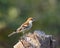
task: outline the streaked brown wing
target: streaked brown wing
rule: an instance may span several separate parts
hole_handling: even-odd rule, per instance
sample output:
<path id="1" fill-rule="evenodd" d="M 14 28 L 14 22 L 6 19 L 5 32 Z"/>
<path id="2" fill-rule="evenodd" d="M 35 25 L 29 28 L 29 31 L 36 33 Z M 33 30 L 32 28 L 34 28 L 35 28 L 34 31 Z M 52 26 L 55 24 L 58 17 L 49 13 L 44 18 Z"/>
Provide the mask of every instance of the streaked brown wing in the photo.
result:
<path id="1" fill-rule="evenodd" d="M 23 25 L 23 29 L 28 28 L 29 28 L 29 25 Z"/>
<path id="2" fill-rule="evenodd" d="M 23 30 L 26 30 L 24 29 L 29 27 L 29 23 L 25 23 L 21 25 L 17 30 L 17 32 L 19 32 Z"/>

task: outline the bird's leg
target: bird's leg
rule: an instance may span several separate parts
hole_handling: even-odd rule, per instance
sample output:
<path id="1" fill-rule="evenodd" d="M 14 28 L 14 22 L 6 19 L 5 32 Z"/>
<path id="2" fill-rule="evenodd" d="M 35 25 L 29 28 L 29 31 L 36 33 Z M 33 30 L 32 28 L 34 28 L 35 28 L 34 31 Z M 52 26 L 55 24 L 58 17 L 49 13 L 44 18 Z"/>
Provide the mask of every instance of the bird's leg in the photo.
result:
<path id="1" fill-rule="evenodd" d="M 23 30 L 23 34 L 24 36 L 24 32 Z"/>
<path id="2" fill-rule="evenodd" d="M 21 39 L 25 39 L 24 38 L 25 35 L 23 30 L 22 34 Z"/>

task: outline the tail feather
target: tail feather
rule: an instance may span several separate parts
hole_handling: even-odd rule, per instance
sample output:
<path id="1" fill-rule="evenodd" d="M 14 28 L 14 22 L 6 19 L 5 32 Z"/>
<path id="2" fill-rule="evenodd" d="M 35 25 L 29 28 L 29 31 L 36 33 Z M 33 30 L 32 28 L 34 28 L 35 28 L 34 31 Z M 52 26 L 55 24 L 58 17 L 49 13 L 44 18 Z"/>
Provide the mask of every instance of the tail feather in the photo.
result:
<path id="1" fill-rule="evenodd" d="M 12 32 L 12 33 L 7 36 L 9 37 L 17 33 L 18 32 Z"/>

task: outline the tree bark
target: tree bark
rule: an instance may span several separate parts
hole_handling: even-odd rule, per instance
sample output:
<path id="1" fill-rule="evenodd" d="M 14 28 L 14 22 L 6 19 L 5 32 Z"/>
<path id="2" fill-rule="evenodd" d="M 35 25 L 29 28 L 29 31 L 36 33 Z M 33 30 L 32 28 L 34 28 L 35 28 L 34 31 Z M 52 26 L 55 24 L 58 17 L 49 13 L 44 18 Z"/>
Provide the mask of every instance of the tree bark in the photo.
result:
<path id="1" fill-rule="evenodd" d="M 23 36 L 13 47 L 14 48 L 56 48 L 56 43 L 55 38 L 54 40 L 52 35 L 47 35 L 42 31 L 37 30 L 32 33 L 29 33 Z"/>

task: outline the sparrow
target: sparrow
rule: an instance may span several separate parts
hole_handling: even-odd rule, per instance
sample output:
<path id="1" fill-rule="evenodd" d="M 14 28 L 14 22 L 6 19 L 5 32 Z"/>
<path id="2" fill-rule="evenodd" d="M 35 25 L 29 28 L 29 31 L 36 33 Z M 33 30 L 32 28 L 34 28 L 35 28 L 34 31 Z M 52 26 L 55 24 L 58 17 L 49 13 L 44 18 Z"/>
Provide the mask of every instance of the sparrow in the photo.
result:
<path id="1" fill-rule="evenodd" d="M 8 35 L 8 37 L 12 36 L 14 34 L 22 32 L 24 33 L 26 31 L 30 30 L 32 26 L 32 22 L 36 21 L 35 20 L 34 18 L 30 17 L 29 17 L 25 23 L 23 23 L 19 28 L 18 27 L 16 31 L 11 33 L 11 34 Z"/>

